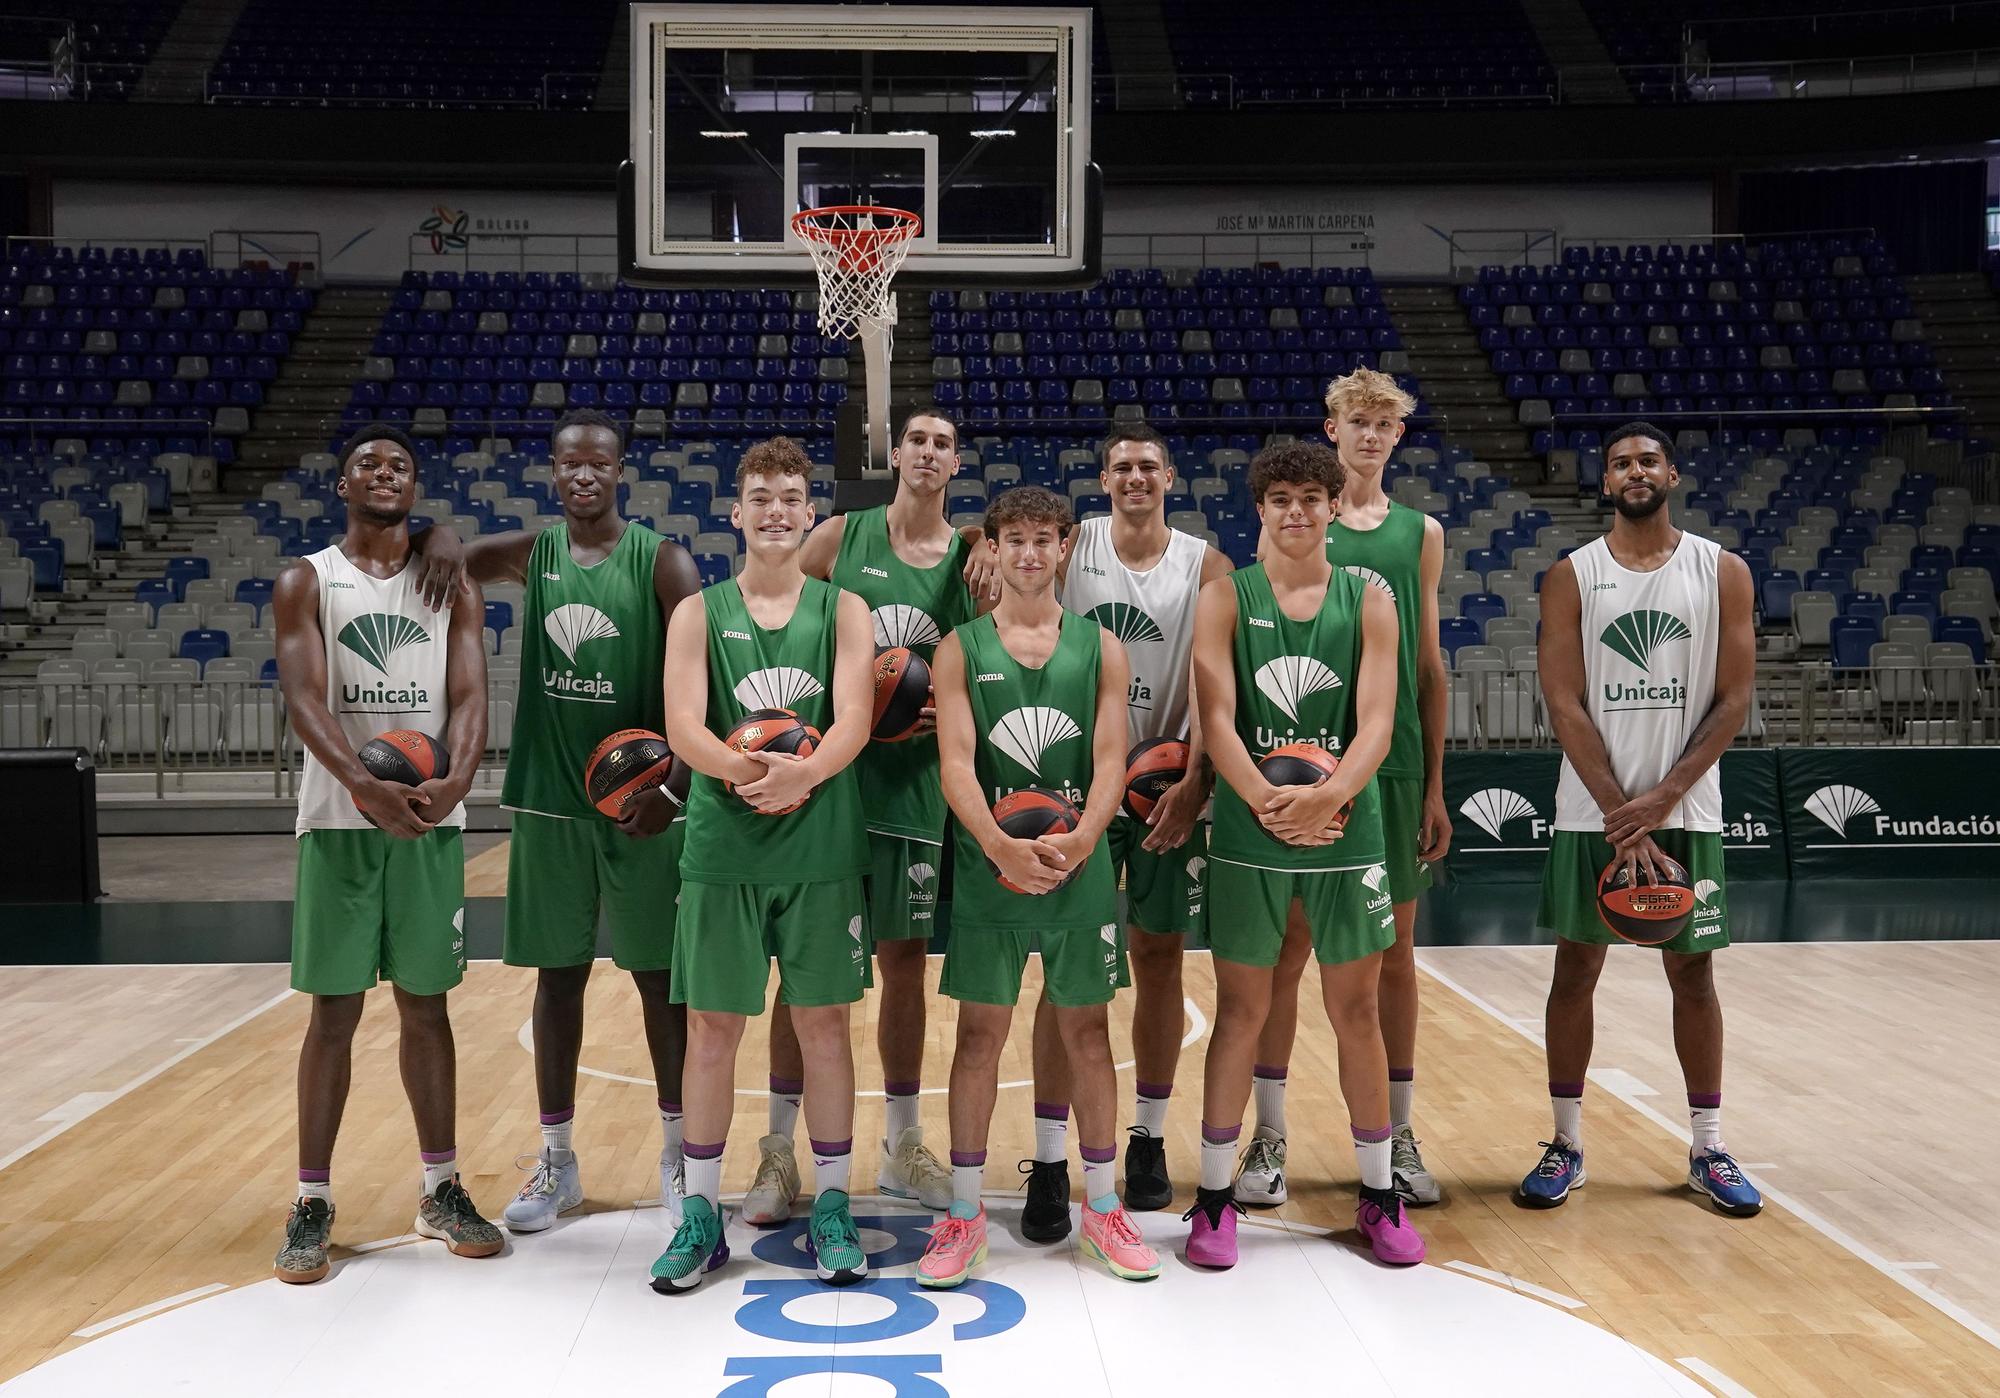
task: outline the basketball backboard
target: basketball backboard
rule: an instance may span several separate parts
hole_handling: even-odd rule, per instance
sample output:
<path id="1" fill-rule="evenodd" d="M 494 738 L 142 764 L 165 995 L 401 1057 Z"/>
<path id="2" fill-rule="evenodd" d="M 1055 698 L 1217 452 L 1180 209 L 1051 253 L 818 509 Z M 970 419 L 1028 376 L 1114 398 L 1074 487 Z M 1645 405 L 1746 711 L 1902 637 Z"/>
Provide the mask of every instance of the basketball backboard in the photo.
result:
<path id="1" fill-rule="evenodd" d="M 623 276 L 641 284 L 810 285 L 812 266 L 787 221 L 794 212 L 828 205 L 871 204 L 909 210 L 923 219 L 899 278 L 900 285 L 1077 287 L 1096 279 L 1101 238 L 1101 177 L 1090 162 L 1091 16 L 1088 10 L 992 6 L 633 4 L 630 160 L 621 172 L 620 240 Z"/>

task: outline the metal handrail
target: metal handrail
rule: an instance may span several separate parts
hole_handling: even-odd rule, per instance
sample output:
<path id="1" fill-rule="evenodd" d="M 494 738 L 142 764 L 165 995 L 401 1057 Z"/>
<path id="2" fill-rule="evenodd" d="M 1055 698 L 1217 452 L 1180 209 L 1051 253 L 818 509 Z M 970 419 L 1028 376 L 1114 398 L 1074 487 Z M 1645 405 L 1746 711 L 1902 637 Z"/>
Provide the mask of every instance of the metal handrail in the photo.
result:
<path id="1" fill-rule="evenodd" d="M 1104 263 L 1113 267 L 1160 267 L 1253 266 L 1263 262 L 1282 260 L 1289 266 L 1370 266 L 1375 243 L 1367 233 L 1303 233 L 1193 233 L 1103 234 Z"/>
<path id="2" fill-rule="evenodd" d="M 1615 70 L 1630 85 L 1635 81 L 1670 87 L 1678 102 L 1820 99 L 1969 89 L 2000 85 L 2000 48 L 1980 48 L 1835 59 L 1779 59 L 1749 62 L 1678 62 L 1616 65 Z M 1602 75 L 1604 66 L 1571 66 L 1558 71 L 1562 80 Z"/>
<path id="3" fill-rule="evenodd" d="M 536 232 L 532 233 L 442 232 L 436 235 L 419 232 L 407 237 L 408 267 L 412 270 L 497 270 L 526 271 L 618 272 L 619 266 L 617 234 Z"/>

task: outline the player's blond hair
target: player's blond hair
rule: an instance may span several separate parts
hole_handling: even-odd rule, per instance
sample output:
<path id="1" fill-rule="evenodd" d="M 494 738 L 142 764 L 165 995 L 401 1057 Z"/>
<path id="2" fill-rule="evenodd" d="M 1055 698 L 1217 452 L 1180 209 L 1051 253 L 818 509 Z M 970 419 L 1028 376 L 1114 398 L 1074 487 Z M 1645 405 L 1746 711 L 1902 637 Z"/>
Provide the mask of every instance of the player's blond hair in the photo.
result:
<path id="1" fill-rule="evenodd" d="M 1329 418 L 1339 420 L 1355 409 L 1387 409 L 1398 420 L 1407 419 L 1416 411 L 1416 400 L 1398 385 L 1392 375 L 1363 366 L 1332 380 L 1327 387 L 1324 401 Z"/>

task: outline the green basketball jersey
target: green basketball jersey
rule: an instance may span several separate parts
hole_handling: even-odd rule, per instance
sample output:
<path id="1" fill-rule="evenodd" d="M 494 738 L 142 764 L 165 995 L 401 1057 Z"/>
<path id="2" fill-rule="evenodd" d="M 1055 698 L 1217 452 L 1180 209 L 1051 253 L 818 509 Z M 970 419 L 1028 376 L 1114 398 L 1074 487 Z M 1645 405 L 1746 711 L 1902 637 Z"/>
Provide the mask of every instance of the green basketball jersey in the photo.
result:
<path id="1" fill-rule="evenodd" d="M 890 541 L 885 506 L 847 514 L 831 581 L 859 595 L 871 608 L 876 648 L 903 646 L 930 662 L 941 637 L 975 615 L 974 601 L 962 578 L 967 545 L 958 534 L 942 560 L 929 570 L 912 567 L 897 555 Z M 894 743 L 869 743 L 856 763 L 868 831 L 941 844 L 947 809 L 939 781 L 936 736 L 926 735 Z"/>
<path id="2" fill-rule="evenodd" d="M 868 855 L 855 773 L 851 765 L 817 788 L 802 808 L 782 816 L 759 814 L 704 773 L 692 773 L 681 869 L 684 880 L 709 883 L 804 883 L 848 878 L 868 872 Z M 708 674 L 707 728 L 721 739 L 754 709 L 784 708 L 824 734 L 833 722 L 832 686 L 836 650 L 838 587 L 807 577 L 791 620 L 782 628 L 768 631 L 752 620 L 736 579 L 704 588 Z"/>
<path id="3" fill-rule="evenodd" d="M 653 579 L 661 534 L 630 521 L 609 555 L 594 566 L 579 565 L 570 555 L 567 525 L 553 525 L 536 538 L 529 557 L 521 629 L 521 677 L 513 738 L 503 785 L 503 806 L 564 818 L 600 818 L 586 795 L 583 770 L 588 756 L 607 735 L 630 727 L 664 733 L 662 673 L 665 629 Z"/>
<path id="4" fill-rule="evenodd" d="M 1254 761 L 1288 743 L 1312 743 L 1343 757 L 1356 731 L 1353 692 L 1362 650 L 1361 605 L 1367 583 L 1354 574 L 1334 569 L 1320 610 L 1309 621 L 1294 621 L 1280 610 L 1262 564 L 1232 573 L 1237 609 L 1234 649 L 1236 731 Z M 1305 872 L 1359 869 L 1382 862 L 1384 848 L 1377 784 L 1372 778 L 1358 795 L 1343 837 L 1328 846 L 1296 847 L 1267 834 L 1241 797 L 1225 782 L 1216 784 L 1210 858 L 1263 868 Z"/>
<path id="5" fill-rule="evenodd" d="M 1017 663 L 1002 644 L 992 614 L 959 626 L 956 631 L 964 651 L 965 677 L 977 733 L 975 770 L 984 799 L 993 804 L 1009 792 L 1032 786 L 1061 792 L 1081 811 L 1094 774 L 1093 738 L 1101 657 L 1101 628 L 1094 619 L 1064 612 L 1057 645 L 1047 661 L 1035 670 Z M 957 825 L 953 923 L 976 927 L 1062 929 L 1103 926 L 1116 932 L 1116 883 L 1106 841 L 1101 835 L 1081 874 L 1065 887 L 1042 895 L 1017 894 L 1000 886 L 976 840 Z"/>
<path id="6" fill-rule="evenodd" d="M 1390 750 L 1379 771 L 1382 776 L 1423 778 L 1425 770 L 1416 674 L 1422 599 L 1421 560 L 1425 516 L 1421 512 L 1392 501 L 1381 525 L 1366 531 L 1350 529 L 1336 517 L 1328 526 L 1327 555 L 1331 563 L 1386 591 L 1397 610 L 1399 633 L 1397 702 Z"/>

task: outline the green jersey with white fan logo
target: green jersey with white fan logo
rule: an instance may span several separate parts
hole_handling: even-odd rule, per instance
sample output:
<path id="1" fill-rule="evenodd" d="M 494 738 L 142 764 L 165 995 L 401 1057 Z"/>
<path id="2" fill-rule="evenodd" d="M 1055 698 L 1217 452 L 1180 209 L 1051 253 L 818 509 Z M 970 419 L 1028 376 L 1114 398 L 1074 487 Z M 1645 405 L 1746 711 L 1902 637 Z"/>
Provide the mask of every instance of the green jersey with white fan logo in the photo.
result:
<path id="1" fill-rule="evenodd" d="M 611 733 L 634 727 L 664 733 L 663 688 L 664 626 L 654 582 L 655 559 L 663 537 L 641 524 L 629 522 L 608 556 L 592 566 L 579 565 L 570 554 L 567 525 L 553 525 L 536 538 L 529 557 L 522 618 L 521 676 L 513 735 L 501 800 L 507 808 L 572 819 L 601 819 L 586 794 L 583 769 L 589 754 Z"/>
<path id="2" fill-rule="evenodd" d="M 1378 776 L 1422 779 L 1426 775 L 1417 687 L 1417 666 L 1422 597 L 1421 566 L 1425 514 L 1392 501 L 1382 522 L 1371 530 L 1353 530 L 1336 517 L 1327 528 L 1327 555 L 1330 563 L 1384 590 L 1396 607 L 1399 633 L 1397 702 L 1389 753 L 1378 770 Z"/>
<path id="3" fill-rule="evenodd" d="M 860 596 L 871 609 L 875 646 L 880 649 L 902 645 L 929 663 L 941 638 L 975 614 L 976 606 L 962 578 L 966 549 L 964 538 L 956 533 L 942 561 L 928 569 L 913 568 L 897 555 L 889 537 L 886 506 L 845 515 L 840 544 L 830 581 Z M 947 810 L 938 776 L 936 736 L 928 734 L 893 743 L 870 743 L 855 763 L 869 832 L 941 844 Z"/>
<path id="4" fill-rule="evenodd" d="M 852 764 L 815 789 L 804 806 L 786 815 L 759 814 L 707 774 L 692 774 L 681 870 L 684 881 L 707 883 L 801 884 L 857 877 L 868 871 L 868 855 L 857 781 Z M 751 711 L 786 708 L 824 735 L 833 720 L 832 684 L 837 643 L 837 607 L 841 589 L 807 577 L 789 623 L 771 631 L 754 622 L 734 578 L 704 589 L 708 671 L 707 727 L 722 739 Z"/>
<path id="5" fill-rule="evenodd" d="M 1236 731 L 1254 761 L 1289 743 L 1310 743 L 1343 758 L 1354 735 L 1356 719 L 1353 691 L 1362 652 L 1362 603 L 1368 581 L 1337 568 L 1332 571 L 1320 610 L 1307 621 L 1294 621 L 1279 608 L 1262 564 L 1230 574 L 1236 597 L 1234 652 Z M 1215 790 L 1209 856 L 1211 860 L 1293 872 L 1327 872 L 1365 868 L 1383 861 L 1384 846 L 1378 788 L 1373 776 L 1357 796 L 1342 838 L 1322 847 L 1290 846 L 1265 831 L 1239 794 L 1223 781 Z"/>
<path id="6" fill-rule="evenodd" d="M 974 765 L 983 798 L 991 805 L 1010 792 L 1033 786 L 1060 792 L 1081 811 L 1092 780 L 1102 632 L 1096 621 L 1065 611 L 1056 647 L 1040 668 L 1024 667 L 1005 649 L 992 614 L 956 628 L 964 654 L 965 680 L 977 734 Z M 1114 872 L 1105 839 L 1101 835 L 1082 872 L 1066 886 L 1043 895 L 1018 894 L 1000 886 L 975 838 L 957 825 L 953 926 L 1057 929 L 1116 924 L 1117 908 Z"/>

